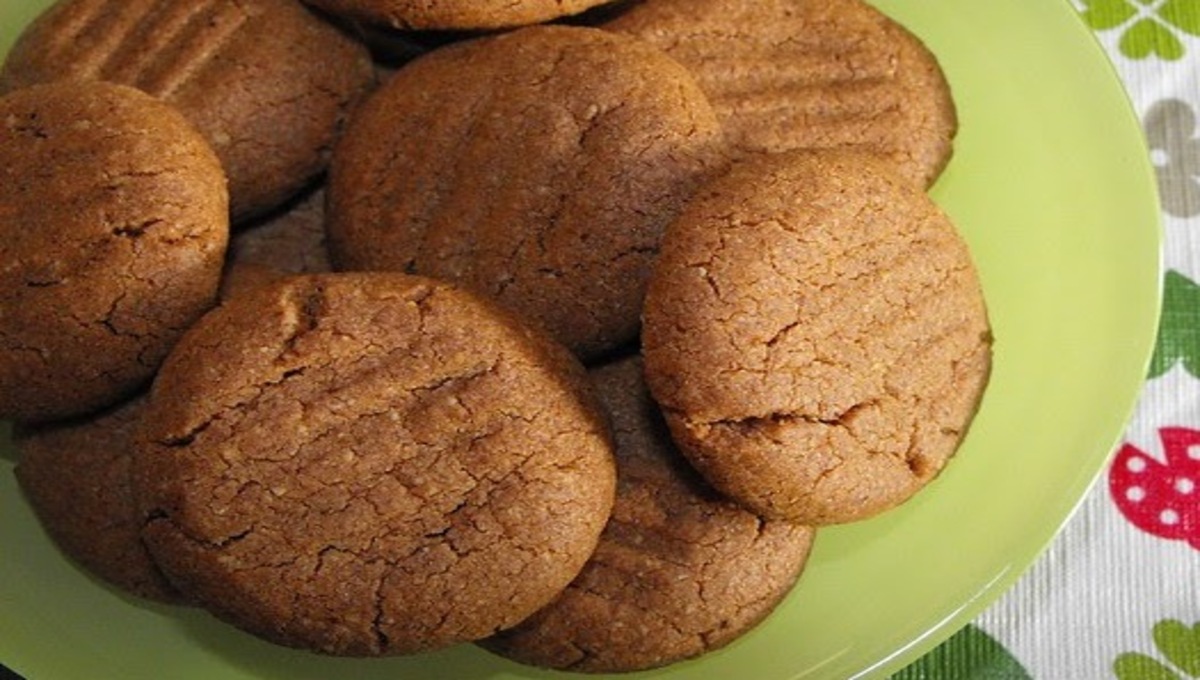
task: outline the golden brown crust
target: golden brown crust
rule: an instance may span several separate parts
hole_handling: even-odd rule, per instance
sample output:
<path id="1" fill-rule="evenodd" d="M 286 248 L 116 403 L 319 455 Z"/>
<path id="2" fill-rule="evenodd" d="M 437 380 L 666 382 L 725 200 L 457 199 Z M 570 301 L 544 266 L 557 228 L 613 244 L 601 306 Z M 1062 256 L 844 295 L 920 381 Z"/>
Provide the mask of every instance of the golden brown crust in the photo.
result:
<path id="1" fill-rule="evenodd" d="M 154 564 L 140 539 L 141 522 L 132 496 L 130 470 L 134 438 L 145 403 L 143 395 L 107 411 L 81 419 L 37 426 L 17 427 L 12 441 L 20 456 L 14 474 L 39 521 L 62 551 L 90 573 L 127 593 L 150 599 L 173 603 L 184 601 Z"/>
<path id="2" fill-rule="evenodd" d="M 743 154 L 808 149 L 838 148 L 876 152 L 898 164 L 903 174 L 925 187 L 933 183 L 948 160 L 957 123 L 948 85 L 936 61 L 915 36 L 861 0 L 646 0 L 604 25 L 606 29 L 629 34 L 661 48 L 693 72 L 712 103 L 735 150 Z"/>
<path id="3" fill-rule="evenodd" d="M 633 356 L 591 371 L 592 380 L 611 417 L 616 445 L 618 490 L 612 517 L 591 560 L 563 594 L 528 620 L 482 643 L 488 650 L 530 665 L 584 672 L 622 672 L 659 667 L 725 646 L 761 621 L 788 594 L 805 565 L 814 534 L 811 528 L 780 521 L 764 521 L 719 495 L 691 469 L 675 448 L 642 379 L 642 361 Z"/>
<path id="4" fill-rule="evenodd" d="M 155 381 L 134 467 L 134 487 L 146 521 L 143 536 L 163 571 L 186 592 L 225 620 L 275 642 L 333 654 L 376 655 L 414 652 L 485 637 L 524 618 L 550 600 L 574 577 L 594 548 L 613 501 L 615 478 L 607 425 L 589 394 L 583 370 L 565 350 L 530 332 L 491 305 L 446 284 L 396 273 L 308 275 L 291 278 L 229 301 L 199 322 L 184 338 Z"/>
<path id="5" fill-rule="evenodd" d="M 466 30 L 510 28 L 544 22 L 561 17 L 576 14 L 610 0 L 520 0 L 516 2 L 509 0 L 304 0 L 310 4 L 335 14 L 401 29 L 435 29 Z"/>
<path id="6" fill-rule="evenodd" d="M 172 107 L 130 88 L 100 83 L 72 83 L 31 87 L 0 98 L 0 262 L 0 355 L 0 418 L 43 420 L 76 415 L 117 402 L 147 382 L 182 331 L 214 303 L 228 236 L 227 194 L 220 164 L 201 136 Z"/>
<path id="7" fill-rule="evenodd" d="M 367 49 L 290 0 L 70 0 L 53 5 L 20 36 L 0 71 L 0 92 L 57 79 L 101 79 L 133 86 L 175 105 L 202 133 L 220 157 L 230 180 L 231 209 L 237 221 L 273 209 L 323 171 L 344 120 L 373 84 L 374 72 Z"/>
<path id="8" fill-rule="evenodd" d="M 920 190 L 898 176 L 890 165 L 873 157 L 833 152 L 809 152 L 754 159 L 701 190 L 667 235 L 647 295 L 643 340 L 649 386 L 665 411 L 676 442 L 714 485 L 760 513 L 819 525 L 858 519 L 898 504 L 931 480 L 954 452 L 977 407 L 990 367 L 990 334 L 977 275 L 965 244 L 947 217 Z"/>
<path id="9" fill-rule="evenodd" d="M 587 358 L 636 338 L 645 282 L 661 233 L 700 180 L 721 162 L 720 131 L 707 102 L 686 71 L 656 50 L 628 38 L 589 28 L 533 27 L 495 37 L 445 47 L 406 65 L 361 109 L 336 151 L 329 184 L 329 243 L 335 264 L 347 269 L 408 271 L 462 283 L 547 329 L 552 336 Z"/>

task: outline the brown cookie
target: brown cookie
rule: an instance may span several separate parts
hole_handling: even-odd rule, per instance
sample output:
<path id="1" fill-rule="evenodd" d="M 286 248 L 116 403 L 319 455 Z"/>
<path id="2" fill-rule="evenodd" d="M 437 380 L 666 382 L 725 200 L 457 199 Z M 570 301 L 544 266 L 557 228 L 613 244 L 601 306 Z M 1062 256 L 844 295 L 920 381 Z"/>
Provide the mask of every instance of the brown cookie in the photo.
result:
<path id="1" fill-rule="evenodd" d="M 720 162 L 719 128 L 704 97 L 685 70 L 650 46 L 596 29 L 555 26 L 527 28 L 503 35 L 445 47 L 406 65 L 362 107 L 336 150 L 329 185 L 329 236 L 334 263 L 346 269 L 408 271 L 462 283 L 547 329 L 554 337 L 587 358 L 636 338 L 646 278 L 663 229 L 702 178 Z"/>
<path id="2" fill-rule="evenodd" d="M 610 0 L 522 0 L 516 3 L 509 0 L 440 0 L 433 2 L 426 0 L 304 0 L 310 4 L 337 15 L 402 29 L 440 29 L 463 30 L 509 28 L 539 23 L 574 14 L 604 3 Z"/>
<path id="3" fill-rule="evenodd" d="M 861 0 L 647 0 L 606 24 L 605 28 L 638 37 L 661 48 L 692 71 L 712 103 L 734 148 L 742 154 L 806 149 L 839 148 L 875 152 L 899 164 L 904 175 L 925 186 L 933 184 L 950 157 L 957 121 L 950 89 L 934 57 L 917 38 Z"/>
<path id="4" fill-rule="evenodd" d="M 134 86 L 176 106 L 202 132 L 219 156 L 229 177 L 232 212 L 237 220 L 273 209 L 310 182 L 327 165 L 332 145 L 345 119 L 373 82 L 373 69 L 367 49 L 291 0 L 68 0 L 56 3 L 31 24 L 14 45 L 0 73 L 0 92 L 56 79 L 101 79 Z"/>
<path id="5" fill-rule="evenodd" d="M 0 419 L 41 420 L 72 416 L 116 403 L 146 383 L 179 335 L 215 302 L 228 233 L 228 207 L 224 176 L 218 160 L 201 136 L 171 107 L 132 88 L 95 82 L 54 84 L 24 89 L 0 98 L 0 263 Z"/>
<path id="6" fill-rule="evenodd" d="M 130 469 L 135 434 L 145 402 L 140 396 L 115 408 L 87 418 L 39 426 L 17 427 L 12 440 L 19 456 L 14 475 L 43 527 L 63 552 L 91 574 L 127 592 L 145 598 L 169 602 L 181 602 L 181 595 L 168 583 L 150 557 L 140 539 L 141 522 L 131 492 Z"/>
<path id="7" fill-rule="evenodd" d="M 934 478 L 955 451 L 974 414 L 989 375 L 991 337 L 977 274 L 966 246 L 947 216 L 919 189 L 896 174 L 892 165 L 870 156 L 833 152 L 804 152 L 755 158 L 702 189 L 667 234 L 647 295 L 643 339 L 648 383 L 684 453 L 716 487 L 763 515 L 823 525 L 863 518 L 902 502 Z"/>
<path id="8" fill-rule="evenodd" d="M 898 135 L 886 146 L 890 151 L 887 156 L 898 164 L 903 174 L 914 178 L 927 187 L 934 183 L 948 164 L 953 154 L 953 146 L 958 127 L 957 111 L 949 84 L 935 55 L 916 35 L 900 24 L 877 11 L 877 19 L 897 46 L 896 81 L 900 89 L 900 101 Z"/>
<path id="9" fill-rule="evenodd" d="M 524 618 L 551 600 L 573 579 L 593 550 L 610 511 L 616 482 L 610 440 L 600 408 L 590 397 L 582 368 L 564 349 L 532 333 L 491 304 L 446 284 L 397 273 L 300 275 L 230 300 L 196 324 L 170 356 L 155 382 L 134 466 L 135 492 L 146 517 L 143 538 L 168 578 L 221 618 L 274 642 L 345 656 L 412 653 L 487 636 Z"/>
<path id="10" fill-rule="evenodd" d="M 633 356 L 592 371 L 592 380 L 611 417 L 616 445 L 618 491 L 613 513 L 593 557 L 561 596 L 521 624 L 482 643 L 484 647 L 506 657 L 535 666 L 586 672 L 625 672 L 661 666 L 717 649 L 736 639 L 767 616 L 793 586 L 805 565 L 814 534 L 811 528 L 782 521 L 764 521 L 714 492 L 679 455 L 642 380 L 642 360 Z"/>
<path id="11" fill-rule="evenodd" d="M 325 193 L 323 185 L 311 189 L 285 207 L 281 212 L 239 230 L 231 236 L 222 286 L 222 297 L 226 297 L 243 288 L 254 286 L 292 274 L 325 273 L 332 270 L 325 242 Z"/>

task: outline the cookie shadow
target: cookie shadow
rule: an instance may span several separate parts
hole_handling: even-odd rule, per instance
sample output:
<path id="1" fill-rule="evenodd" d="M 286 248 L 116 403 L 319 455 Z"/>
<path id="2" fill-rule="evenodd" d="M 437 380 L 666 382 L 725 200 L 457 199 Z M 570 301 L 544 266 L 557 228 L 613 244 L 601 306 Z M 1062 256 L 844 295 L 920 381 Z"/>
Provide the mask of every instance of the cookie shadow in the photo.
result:
<path id="1" fill-rule="evenodd" d="M 0 459 L 15 464 L 18 459 L 18 453 L 12 439 L 12 423 L 8 421 L 0 421 Z"/>

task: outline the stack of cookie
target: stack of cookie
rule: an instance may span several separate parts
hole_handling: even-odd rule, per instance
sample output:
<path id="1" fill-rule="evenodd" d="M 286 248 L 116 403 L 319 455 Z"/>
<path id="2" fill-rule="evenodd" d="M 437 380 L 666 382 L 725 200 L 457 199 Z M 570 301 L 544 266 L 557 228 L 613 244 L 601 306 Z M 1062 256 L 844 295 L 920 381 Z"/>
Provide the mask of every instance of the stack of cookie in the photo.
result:
<path id="1" fill-rule="evenodd" d="M 601 0 L 529 1 L 292 0 L 62 0 L 25 31 L 0 71 L 0 276 L 0 417 L 17 420 L 18 480 L 47 529 L 67 554 L 103 580 L 140 596 L 197 606 L 264 639 L 333 655 L 403 655 L 470 641 L 525 664 L 590 672 L 639 670 L 690 658 L 725 645 L 764 619 L 800 578 L 818 526 L 864 519 L 901 503 L 932 481 L 960 445 L 988 380 L 991 338 L 977 275 L 961 236 L 925 192 L 949 161 L 956 122 L 950 91 L 934 56 L 910 33 L 860 0 L 653 0 L 601 7 Z M 379 79 L 364 35 L 377 53 L 421 54 Z"/>

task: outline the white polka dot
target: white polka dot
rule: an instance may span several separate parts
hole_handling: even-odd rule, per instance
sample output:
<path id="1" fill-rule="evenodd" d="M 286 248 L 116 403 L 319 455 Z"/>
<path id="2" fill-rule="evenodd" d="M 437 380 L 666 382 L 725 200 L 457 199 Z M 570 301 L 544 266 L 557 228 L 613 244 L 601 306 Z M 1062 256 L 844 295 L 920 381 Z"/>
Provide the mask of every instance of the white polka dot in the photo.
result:
<path id="1" fill-rule="evenodd" d="M 1191 478 L 1181 477 L 1176 479 L 1174 486 L 1175 490 L 1180 494 L 1191 494 L 1195 489 L 1195 483 Z"/>
<path id="2" fill-rule="evenodd" d="M 1187 450 L 1187 454 L 1190 459 L 1195 460 L 1200 460 L 1200 446 L 1190 446 Z"/>
<path id="3" fill-rule="evenodd" d="M 1178 524 L 1180 520 L 1179 514 L 1174 510 L 1168 509 L 1162 511 L 1159 516 L 1159 519 L 1162 524 L 1169 526 Z"/>
<path id="4" fill-rule="evenodd" d="M 1145 498 L 1146 494 L 1145 490 L 1141 487 L 1134 486 L 1127 489 L 1125 493 L 1125 497 L 1132 502 L 1140 502 Z"/>
<path id="5" fill-rule="evenodd" d="M 1140 457 L 1132 457 L 1125 463 L 1128 470 L 1135 473 L 1139 473 L 1145 470 L 1147 466 L 1147 463 L 1145 459 Z"/>
<path id="6" fill-rule="evenodd" d="M 1165 149 L 1157 148 L 1152 149 L 1150 154 L 1153 165 L 1159 168 L 1164 168 L 1170 165 L 1170 155 Z"/>

